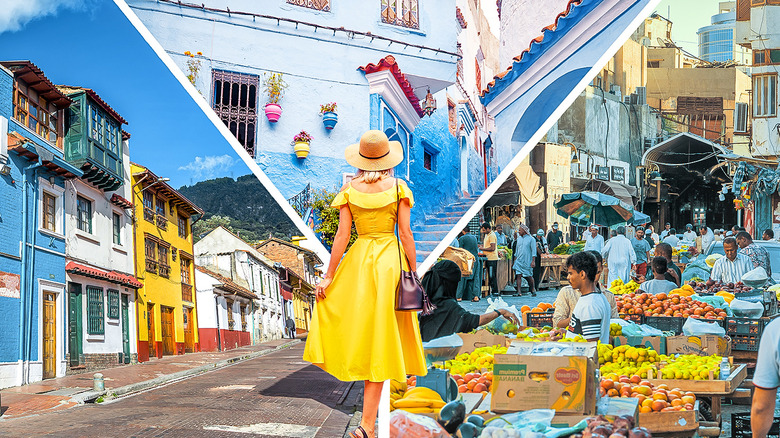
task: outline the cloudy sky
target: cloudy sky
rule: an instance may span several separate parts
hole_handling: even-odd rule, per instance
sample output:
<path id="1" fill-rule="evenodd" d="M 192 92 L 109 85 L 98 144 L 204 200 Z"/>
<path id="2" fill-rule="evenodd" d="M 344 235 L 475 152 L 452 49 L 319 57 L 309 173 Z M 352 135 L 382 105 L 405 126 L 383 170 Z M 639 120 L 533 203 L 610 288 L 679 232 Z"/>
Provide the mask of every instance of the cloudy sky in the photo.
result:
<path id="1" fill-rule="evenodd" d="M 53 83 L 92 88 L 129 122 L 123 128 L 131 134 L 130 145 L 131 160 L 148 167 L 162 177 L 169 177 L 173 186 L 178 188 L 201 180 L 224 176 L 236 177 L 250 173 L 248 169 L 142 38 L 113 2 L 105 0 L 0 0 L 0 60 L 29 60 L 36 64 Z"/>

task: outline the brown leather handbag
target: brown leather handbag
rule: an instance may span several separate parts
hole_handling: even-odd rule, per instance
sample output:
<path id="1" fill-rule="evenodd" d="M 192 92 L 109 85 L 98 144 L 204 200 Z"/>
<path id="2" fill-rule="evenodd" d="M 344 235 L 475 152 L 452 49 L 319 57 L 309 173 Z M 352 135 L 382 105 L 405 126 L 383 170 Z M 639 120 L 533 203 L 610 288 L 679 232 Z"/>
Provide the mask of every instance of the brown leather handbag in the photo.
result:
<path id="1" fill-rule="evenodd" d="M 405 270 L 402 262 L 400 234 L 397 215 L 396 222 L 396 228 L 398 243 L 399 262 L 401 270 L 400 280 L 397 286 L 395 308 L 396 311 L 421 311 L 423 315 L 430 315 L 435 310 L 436 306 L 432 304 L 415 271 L 409 271 Z M 398 185 L 398 181 L 396 178 L 397 204 L 396 214 L 398 215 L 398 210 L 400 206 L 400 195 Z"/>

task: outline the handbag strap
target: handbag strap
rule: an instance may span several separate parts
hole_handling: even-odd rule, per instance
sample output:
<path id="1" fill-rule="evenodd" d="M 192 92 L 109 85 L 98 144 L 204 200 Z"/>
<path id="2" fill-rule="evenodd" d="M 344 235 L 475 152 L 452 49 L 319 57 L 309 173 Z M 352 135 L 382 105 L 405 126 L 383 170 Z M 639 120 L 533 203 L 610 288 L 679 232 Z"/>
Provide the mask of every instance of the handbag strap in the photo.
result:
<path id="1" fill-rule="evenodd" d="M 396 177 L 395 181 L 397 198 L 396 213 L 396 235 L 398 243 L 398 247 L 399 265 L 402 272 L 403 270 L 403 266 L 402 262 L 401 249 L 400 233 L 399 222 L 400 197 L 400 193 L 398 184 L 398 180 Z"/>

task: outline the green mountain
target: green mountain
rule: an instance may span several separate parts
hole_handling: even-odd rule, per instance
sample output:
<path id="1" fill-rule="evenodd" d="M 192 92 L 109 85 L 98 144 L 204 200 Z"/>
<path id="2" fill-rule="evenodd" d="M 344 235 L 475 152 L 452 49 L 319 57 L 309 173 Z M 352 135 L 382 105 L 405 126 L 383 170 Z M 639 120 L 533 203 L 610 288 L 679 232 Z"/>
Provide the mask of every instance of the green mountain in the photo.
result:
<path id="1" fill-rule="evenodd" d="M 182 194 L 205 211 L 205 217 L 193 224 L 193 233 L 196 240 L 217 226 L 223 225 L 246 241 L 253 242 L 265 239 L 270 235 L 287 240 L 292 236 L 301 234 L 286 214 L 255 176 L 251 174 L 239 177 L 236 181 L 228 177 L 202 181 L 190 186 L 183 186 L 179 190 Z"/>

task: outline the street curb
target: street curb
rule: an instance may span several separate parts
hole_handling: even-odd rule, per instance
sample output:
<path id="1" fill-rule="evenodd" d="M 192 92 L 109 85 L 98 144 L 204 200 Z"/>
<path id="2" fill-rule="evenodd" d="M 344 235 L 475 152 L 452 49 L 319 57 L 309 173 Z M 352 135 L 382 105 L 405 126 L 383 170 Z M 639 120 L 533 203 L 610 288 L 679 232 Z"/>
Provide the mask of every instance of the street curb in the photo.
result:
<path id="1" fill-rule="evenodd" d="M 115 399 L 124 396 L 150 389 L 169 383 L 225 367 L 240 362 L 256 358 L 288 348 L 302 342 L 299 338 L 273 348 L 217 361 L 217 362 L 161 376 L 153 379 L 135 383 L 112 389 L 111 388 L 101 391 L 87 391 L 75 395 L 70 399 L 81 404 L 91 402 L 102 396 L 107 400 Z"/>

